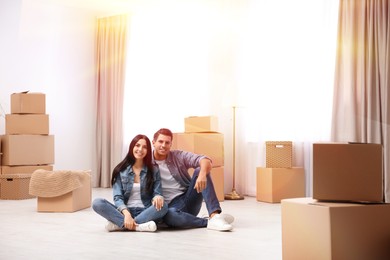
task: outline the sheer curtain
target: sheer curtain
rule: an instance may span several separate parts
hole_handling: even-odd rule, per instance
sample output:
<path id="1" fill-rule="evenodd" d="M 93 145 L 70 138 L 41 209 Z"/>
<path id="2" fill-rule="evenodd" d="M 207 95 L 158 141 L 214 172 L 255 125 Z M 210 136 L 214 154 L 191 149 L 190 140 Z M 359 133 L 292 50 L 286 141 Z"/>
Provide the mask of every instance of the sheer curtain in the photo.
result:
<path id="1" fill-rule="evenodd" d="M 97 43 L 96 52 L 97 75 L 96 82 L 97 117 L 96 134 L 96 146 L 97 171 L 93 178 L 93 187 L 110 187 L 111 173 L 113 169 L 122 159 L 123 128 L 122 124 L 124 83 L 125 72 L 127 25 L 127 15 L 120 15 L 118 16 L 107 17 L 97 19 L 97 34 L 96 39 Z"/>
<path id="2" fill-rule="evenodd" d="M 239 121 L 237 133 L 238 144 L 237 151 L 237 170 L 241 176 L 237 177 L 237 190 L 243 194 L 256 195 L 256 167 L 265 167 L 265 141 L 293 141 L 293 166 L 305 168 L 306 178 L 306 194 L 311 196 L 312 169 L 312 143 L 320 141 L 330 141 L 332 106 L 332 97 L 337 30 L 338 1 L 322 1 L 300 0 L 297 1 L 253 1 L 249 11 L 243 19 L 244 29 L 240 34 L 240 45 L 237 54 L 237 60 L 236 79 L 238 88 L 235 102 L 240 106 L 237 117 Z"/>
<path id="3" fill-rule="evenodd" d="M 264 140 L 292 140 L 296 145 L 295 166 L 305 167 L 308 178 L 308 189 L 310 189 L 310 142 L 321 140 L 330 141 L 332 99 L 337 23 L 338 1 L 321 0 L 273 1 L 266 0 L 168 1 L 158 4 L 139 6 L 132 14 L 131 33 L 128 49 L 124 114 L 124 150 L 134 134 L 143 133 L 151 137 L 158 128 L 167 127 L 176 132 L 184 131 L 184 116 L 216 115 L 219 119 L 219 127 L 225 138 L 225 193 L 230 192 L 232 187 L 232 106 L 237 106 L 236 123 L 236 189 L 244 195 L 256 195 L 256 167 L 265 166 Z"/>
<path id="4" fill-rule="evenodd" d="M 350 1 L 340 0 L 340 10 L 338 40 L 337 64 L 334 93 L 334 108 L 332 134 L 332 139 L 336 141 L 349 141 L 379 143 L 383 145 L 384 151 L 385 195 L 385 201 L 390 202 L 390 180 L 389 176 L 390 150 L 389 142 L 390 134 L 389 124 L 390 120 L 389 106 L 390 94 L 389 90 L 390 54 L 390 11 L 388 1 L 384 0 L 373 1 L 369 0 Z"/>

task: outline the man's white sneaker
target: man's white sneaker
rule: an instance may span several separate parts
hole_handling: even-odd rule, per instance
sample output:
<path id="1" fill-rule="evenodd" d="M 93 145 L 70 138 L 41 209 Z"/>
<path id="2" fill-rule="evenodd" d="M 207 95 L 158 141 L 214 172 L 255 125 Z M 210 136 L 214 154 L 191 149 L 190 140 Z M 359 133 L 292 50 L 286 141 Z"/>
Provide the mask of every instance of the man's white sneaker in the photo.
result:
<path id="1" fill-rule="evenodd" d="M 124 230 L 115 224 L 109 221 L 108 222 L 106 225 L 106 227 L 105 227 L 108 232 L 119 231 Z"/>
<path id="2" fill-rule="evenodd" d="M 208 220 L 208 222 L 207 229 L 219 231 L 229 231 L 233 229 L 233 226 L 227 222 L 221 214 L 215 214 L 213 217 Z"/>
<path id="3" fill-rule="evenodd" d="M 136 230 L 136 231 L 147 232 L 153 232 L 157 230 L 157 226 L 155 222 L 154 221 L 150 221 L 145 223 L 139 224 L 137 225 Z"/>
<path id="4" fill-rule="evenodd" d="M 219 214 L 225 219 L 225 221 L 229 224 L 233 223 L 235 219 L 234 218 L 232 215 L 228 214 L 221 213 L 223 214 Z"/>

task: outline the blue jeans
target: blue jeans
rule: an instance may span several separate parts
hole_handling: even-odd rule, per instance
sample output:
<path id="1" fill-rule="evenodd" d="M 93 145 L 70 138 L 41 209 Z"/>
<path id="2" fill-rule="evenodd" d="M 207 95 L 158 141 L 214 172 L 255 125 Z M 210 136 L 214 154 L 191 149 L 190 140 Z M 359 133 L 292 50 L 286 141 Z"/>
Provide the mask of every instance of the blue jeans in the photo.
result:
<path id="1" fill-rule="evenodd" d="M 124 228 L 124 215 L 118 211 L 114 204 L 111 203 L 105 199 L 101 198 L 97 198 L 92 202 L 92 207 L 94 211 L 109 221 L 110 221 L 120 227 Z M 137 224 L 144 223 L 150 221 L 157 221 L 161 220 L 168 210 L 168 206 L 165 202 L 160 211 L 156 210 L 156 209 L 153 205 L 147 208 L 136 208 L 128 207 L 128 209 Z"/>
<path id="2" fill-rule="evenodd" d="M 207 184 L 206 188 L 199 194 L 194 187 L 199 174 L 199 167 L 194 172 L 190 185 L 185 193 L 175 198 L 169 203 L 168 207 L 168 211 L 163 220 L 169 227 L 180 228 L 194 228 L 207 227 L 208 219 L 197 217 L 201 209 L 203 200 L 205 201 L 206 207 L 209 214 L 216 212 L 221 212 L 221 208 L 217 197 L 215 191 L 213 183 L 210 174 L 207 174 Z"/>

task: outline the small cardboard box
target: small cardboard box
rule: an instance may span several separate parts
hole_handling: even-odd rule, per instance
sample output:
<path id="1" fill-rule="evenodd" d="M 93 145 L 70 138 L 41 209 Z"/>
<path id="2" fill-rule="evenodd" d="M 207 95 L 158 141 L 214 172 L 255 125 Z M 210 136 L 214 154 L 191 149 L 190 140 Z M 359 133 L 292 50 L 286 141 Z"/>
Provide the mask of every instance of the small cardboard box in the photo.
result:
<path id="1" fill-rule="evenodd" d="M 46 112 L 46 105 L 45 94 L 41 93 L 31 93 L 24 92 L 20 93 L 13 93 L 11 96 L 11 114 L 45 114 Z"/>
<path id="2" fill-rule="evenodd" d="M 174 133 L 173 140 L 172 149 L 176 149 L 204 155 L 208 156 L 212 161 L 213 168 L 214 167 L 224 166 L 224 141 L 223 134 L 219 133 Z"/>
<path id="3" fill-rule="evenodd" d="M 292 148 L 292 142 L 290 141 L 266 141 L 266 167 L 269 168 L 291 168 L 292 166 L 293 155 Z"/>
<path id="4" fill-rule="evenodd" d="M 5 117 L 5 135 L 18 134 L 34 134 L 49 135 L 49 116 L 46 114 L 7 114 Z"/>
<path id="5" fill-rule="evenodd" d="M 257 167 L 257 182 L 256 199 L 263 202 L 278 203 L 283 199 L 301 197 L 305 197 L 305 176 L 304 169 L 299 167 L 287 168 L 269 168 Z"/>
<path id="6" fill-rule="evenodd" d="M 383 157 L 383 149 L 381 144 L 354 143 L 350 144 L 346 143 L 315 143 L 313 146 L 313 198 L 325 201 L 345 201 L 368 202 L 384 202 L 384 190 L 383 186 L 384 180 L 382 167 Z"/>
<path id="7" fill-rule="evenodd" d="M 3 154 L 2 163 L 4 165 L 11 165 L 15 166 L 24 165 L 41 165 L 54 164 L 54 135 L 2 135 L 1 138 Z"/>
<path id="8" fill-rule="evenodd" d="M 0 176 L 0 198 L 3 199 L 13 200 L 28 199 L 36 197 L 31 195 L 29 193 L 29 185 L 31 177 L 31 174 L 3 174 L 1 175 Z"/>
<path id="9" fill-rule="evenodd" d="M 82 186 L 72 191 L 62 195 L 54 197 L 45 197 L 37 196 L 37 212 L 73 212 L 87 208 L 91 206 L 92 195 L 91 182 L 91 177 L 89 173 L 89 177 L 81 179 Z"/>
<path id="10" fill-rule="evenodd" d="M 196 116 L 191 116 L 193 117 L 189 117 L 185 118 L 185 132 L 188 133 L 192 133 L 211 132 L 218 132 L 218 118 L 215 116 L 204 116 L 200 117 Z"/>
<path id="11" fill-rule="evenodd" d="M 53 165 L 41 165 L 33 166 L 35 165 L 19 166 L 8 166 L 4 165 L 0 167 L 0 174 L 11 174 L 28 173 L 32 174 L 35 170 L 40 169 L 51 171 L 53 170 Z"/>
<path id="12" fill-rule="evenodd" d="M 333 203 L 319 202 L 310 198 L 297 198 L 295 199 L 285 199 L 281 201 L 282 245 L 282 255 L 284 260 L 312 259 L 321 260 L 331 260 L 335 259 L 350 260 L 383 259 L 390 259 L 390 234 L 390 204 L 381 204 Z"/>

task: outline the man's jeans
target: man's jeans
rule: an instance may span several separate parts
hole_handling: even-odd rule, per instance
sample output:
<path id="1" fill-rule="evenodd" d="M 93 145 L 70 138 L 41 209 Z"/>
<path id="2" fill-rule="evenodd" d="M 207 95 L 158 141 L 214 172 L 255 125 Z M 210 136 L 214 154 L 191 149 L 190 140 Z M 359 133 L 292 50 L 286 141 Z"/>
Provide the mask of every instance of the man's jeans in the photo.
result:
<path id="1" fill-rule="evenodd" d="M 205 202 L 208 213 L 210 214 L 216 211 L 220 213 L 221 209 L 218 199 L 216 195 L 212 180 L 210 174 L 207 174 L 207 184 L 206 188 L 199 194 L 194 187 L 199 174 L 199 167 L 194 172 L 190 185 L 187 192 L 175 198 L 169 203 L 168 207 L 168 211 L 163 220 L 168 226 L 178 228 L 190 228 L 207 227 L 208 219 L 197 217 L 201 209 L 203 200 Z"/>
<path id="2" fill-rule="evenodd" d="M 96 198 L 93 202 L 92 207 L 94 211 L 109 221 L 113 223 L 122 228 L 124 227 L 124 215 L 118 211 L 114 204 L 111 203 L 105 199 L 101 198 Z M 150 221 L 157 221 L 161 220 L 168 210 L 168 206 L 165 202 L 160 211 L 158 211 L 153 205 L 147 208 L 132 208 L 128 207 L 128 209 L 137 224 L 144 223 Z"/>

